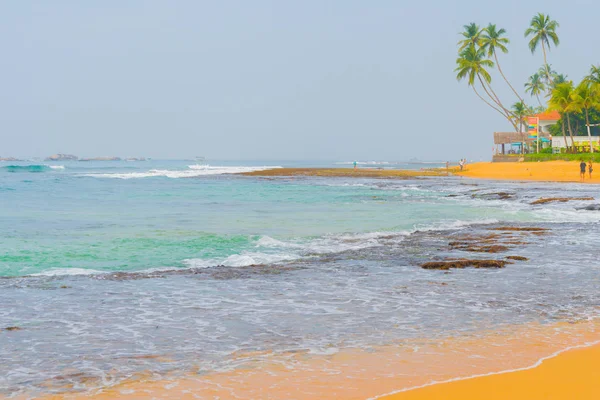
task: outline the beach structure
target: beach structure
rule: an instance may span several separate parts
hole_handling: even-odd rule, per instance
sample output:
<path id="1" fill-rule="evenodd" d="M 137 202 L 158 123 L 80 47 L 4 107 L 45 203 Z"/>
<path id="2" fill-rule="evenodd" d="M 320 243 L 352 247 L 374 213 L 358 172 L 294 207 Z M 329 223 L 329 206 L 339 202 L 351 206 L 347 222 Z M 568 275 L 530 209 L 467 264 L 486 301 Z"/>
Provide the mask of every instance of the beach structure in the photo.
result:
<path id="1" fill-rule="evenodd" d="M 495 149 L 493 159 L 495 162 L 518 161 L 519 155 L 537 152 L 542 149 L 552 145 L 554 148 L 554 139 L 550 133 L 549 127 L 557 123 L 560 119 L 560 114 L 554 110 L 544 112 L 525 117 L 522 132 L 494 132 L 494 141 Z M 562 139 L 564 143 L 564 137 L 558 137 Z"/>

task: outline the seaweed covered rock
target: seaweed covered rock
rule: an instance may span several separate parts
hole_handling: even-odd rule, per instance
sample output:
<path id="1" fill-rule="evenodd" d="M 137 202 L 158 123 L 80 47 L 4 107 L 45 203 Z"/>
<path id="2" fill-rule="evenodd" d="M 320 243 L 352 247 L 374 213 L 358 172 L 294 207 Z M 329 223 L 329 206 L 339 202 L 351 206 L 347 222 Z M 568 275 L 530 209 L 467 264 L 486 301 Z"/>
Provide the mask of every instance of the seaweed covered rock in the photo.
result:
<path id="1" fill-rule="evenodd" d="M 537 200 L 530 203 L 532 205 L 537 205 L 549 203 L 554 202 L 558 202 L 579 201 L 592 201 L 595 199 L 592 197 L 573 197 L 569 198 L 565 197 L 557 197 L 553 198 L 541 198 Z"/>
<path id="2" fill-rule="evenodd" d="M 457 260 L 453 260 L 439 261 L 429 262 L 419 265 L 424 269 L 434 270 L 438 270 L 461 269 L 469 267 L 478 268 L 502 268 L 506 265 L 511 263 L 503 260 L 490 260 L 468 259 L 459 259 Z"/>

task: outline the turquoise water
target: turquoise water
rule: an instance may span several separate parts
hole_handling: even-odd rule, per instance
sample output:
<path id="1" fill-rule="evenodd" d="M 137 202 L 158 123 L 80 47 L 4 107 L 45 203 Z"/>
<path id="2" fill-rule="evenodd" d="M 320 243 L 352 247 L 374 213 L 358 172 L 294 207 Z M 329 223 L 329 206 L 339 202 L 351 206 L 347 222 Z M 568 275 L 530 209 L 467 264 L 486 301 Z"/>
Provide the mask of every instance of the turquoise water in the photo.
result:
<path id="1" fill-rule="evenodd" d="M 483 330 L 499 325 L 594 318 L 599 310 L 600 265 L 592 257 L 600 245 L 600 212 L 576 209 L 587 202 L 552 203 L 539 206 L 529 204 L 538 197 L 597 196 L 595 185 L 471 181 L 453 177 L 404 180 L 325 178 L 266 178 L 238 176 L 231 172 L 281 166 L 343 166 L 349 164 L 294 162 L 215 162 L 209 167 L 190 161 L 151 161 L 139 162 L 0 163 L 0 329 L 17 325 L 21 330 L 0 332 L 0 394 L 40 393 L 49 390 L 64 391 L 64 377 L 76 370 L 86 375 L 68 379 L 78 391 L 118 382 L 144 370 L 158 375 L 180 371 L 213 371 L 242 365 L 237 353 L 256 351 L 330 353 L 348 347 L 367 348 L 408 338 L 435 338 L 442 335 Z M 548 228 L 549 235 L 521 237 L 522 243 L 506 254 L 472 254 L 449 248 L 447 242 L 478 234 L 489 234 L 491 228 L 507 224 Z M 451 257 L 503 258 L 507 254 L 527 256 L 530 261 L 511 264 L 500 270 L 427 271 L 419 268 L 419 263 Z M 421 168 L 425 165 L 374 164 L 385 167 Z M 168 357 L 172 362 L 166 364 L 144 356 Z M 511 192 L 512 198 L 500 198 L 496 192 Z"/>

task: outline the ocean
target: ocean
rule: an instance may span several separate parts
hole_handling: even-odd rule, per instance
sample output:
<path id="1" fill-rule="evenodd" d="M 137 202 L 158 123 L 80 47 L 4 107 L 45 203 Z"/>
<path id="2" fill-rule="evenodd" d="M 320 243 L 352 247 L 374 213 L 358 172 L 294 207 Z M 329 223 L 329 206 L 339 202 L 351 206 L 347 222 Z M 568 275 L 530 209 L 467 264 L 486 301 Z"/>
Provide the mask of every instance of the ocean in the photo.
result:
<path id="1" fill-rule="evenodd" d="M 0 162 L 0 329 L 0 395 L 9 396 L 87 391 L 116 384 L 144 372 L 158 378 L 180 372 L 200 374 L 243 368 L 248 360 L 239 354 L 287 354 L 299 352 L 322 357 L 352 348 L 369 349 L 411 339 L 427 340 L 531 323 L 542 324 L 595 320 L 600 312 L 599 284 L 600 212 L 577 209 L 591 203 L 586 200 L 530 204 L 541 197 L 597 197 L 597 188 L 593 185 L 478 181 L 454 177 L 430 177 L 408 180 L 311 177 L 249 177 L 235 173 L 282 167 L 351 167 L 353 162 L 215 161 L 207 165 L 185 160 L 125 162 Z M 497 269 L 468 268 L 444 271 L 422 269 L 420 264 L 452 258 L 503 259 L 510 255 L 528 258 Z M 507 246 L 498 253 L 476 252 L 449 243 L 481 240 L 486 237 Z M 421 169 L 444 164 L 360 162 L 360 167 Z M 541 232 L 501 230 L 507 226 L 545 229 Z"/>

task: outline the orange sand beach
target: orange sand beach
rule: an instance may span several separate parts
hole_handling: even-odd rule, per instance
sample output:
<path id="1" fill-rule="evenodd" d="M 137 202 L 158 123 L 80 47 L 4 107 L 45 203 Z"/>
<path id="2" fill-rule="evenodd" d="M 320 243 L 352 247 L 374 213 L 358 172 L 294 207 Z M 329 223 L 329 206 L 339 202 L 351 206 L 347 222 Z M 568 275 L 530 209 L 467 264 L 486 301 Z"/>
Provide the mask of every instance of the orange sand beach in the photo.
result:
<path id="1" fill-rule="evenodd" d="M 481 399 L 492 400 L 535 400 L 596 399 L 600 398 L 600 343 L 591 347 L 574 349 L 545 359 L 533 368 L 499 374 L 495 374 L 450 382 L 431 385 L 418 389 L 411 390 L 388 396 L 380 397 L 381 400 L 477 400 Z"/>
<path id="2" fill-rule="evenodd" d="M 400 170 L 365 168 L 354 169 L 350 168 L 284 168 L 250 172 L 242 175 L 266 177 L 297 177 L 306 176 L 329 177 L 403 179 L 408 179 L 426 176 L 442 176 L 453 175 L 480 179 L 526 181 L 571 182 L 580 182 L 579 167 L 579 162 L 569 161 L 549 161 L 545 162 L 523 162 L 501 163 L 483 162 L 468 164 L 465 171 L 459 171 L 457 167 L 453 167 L 448 170 L 444 169 Z M 587 173 L 584 183 L 600 183 L 600 170 L 593 175 L 592 180 Z"/>
<path id="3" fill-rule="evenodd" d="M 239 355 L 240 367 L 233 370 L 201 374 L 192 372 L 162 376 L 137 376 L 108 387 L 97 387 L 85 392 L 34 397 L 48 400 L 89 399 L 241 399 L 433 399 L 512 399 L 516 400 L 579 399 L 596 399 L 600 393 L 600 345 L 591 345 L 600 342 L 600 320 L 581 322 L 562 322 L 551 325 L 529 324 L 432 340 L 416 339 L 372 349 L 346 349 L 330 355 L 301 352 L 288 354 L 260 353 Z M 48 392 L 70 390 L 69 385 L 59 381 L 48 382 Z M 17 399 L 33 398 L 31 396 L 21 396 Z M 576 347 L 582 347 L 577 350 L 564 350 Z M 432 383 L 455 380 L 449 383 Z M 487 376 L 465 379 L 481 375 Z"/>
<path id="4" fill-rule="evenodd" d="M 454 170 L 453 173 L 460 176 L 483 179 L 504 180 L 542 181 L 561 182 L 580 182 L 579 166 L 579 162 L 571 161 L 547 161 L 545 162 L 523 162 L 501 163 L 482 162 L 480 163 L 468 164 L 465 171 L 461 172 Z M 584 183 L 600 183 L 600 171 L 593 173 L 591 180 L 586 172 Z"/>

